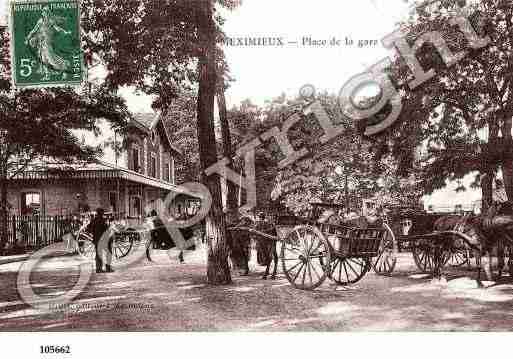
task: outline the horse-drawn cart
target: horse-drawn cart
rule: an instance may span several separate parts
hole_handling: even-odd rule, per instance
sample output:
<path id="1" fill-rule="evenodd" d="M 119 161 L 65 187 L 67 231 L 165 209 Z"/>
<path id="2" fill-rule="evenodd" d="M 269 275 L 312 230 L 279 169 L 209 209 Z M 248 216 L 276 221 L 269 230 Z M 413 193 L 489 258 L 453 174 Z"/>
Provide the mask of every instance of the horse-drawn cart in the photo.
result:
<path id="1" fill-rule="evenodd" d="M 142 242 L 144 242 L 144 238 L 146 235 L 147 230 L 139 230 L 131 228 L 127 229 L 119 229 L 114 232 L 112 243 L 112 253 L 117 260 L 125 257 L 136 247 Z M 82 229 L 73 235 L 77 242 L 78 253 L 85 258 L 90 259 L 95 259 L 96 251 L 92 236 L 83 229 Z"/>
<path id="2" fill-rule="evenodd" d="M 294 287 L 305 290 L 312 290 L 318 287 L 328 278 L 340 285 L 346 285 L 353 284 L 361 280 L 372 267 L 372 259 L 378 256 L 384 238 L 387 232 L 384 227 L 368 228 L 360 228 L 326 223 L 317 224 L 311 219 L 289 216 L 283 216 L 276 219 L 275 227 L 277 236 L 270 235 L 248 227 L 230 227 L 230 231 L 246 231 L 267 240 L 275 241 L 281 243 L 280 258 L 285 276 Z"/>
<path id="3" fill-rule="evenodd" d="M 463 255 L 471 249 L 475 249 L 471 239 L 464 233 L 452 230 L 448 231 L 437 231 L 421 235 L 395 236 L 385 220 L 355 227 L 354 222 L 337 224 L 332 220 L 322 222 L 314 216 L 303 218 L 291 216 L 282 216 L 275 219 L 276 236 L 247 227 L 230 227 L 230 231 L 245 231 L 266 240 L 274 241 L 281 244 L 280 258 L 284 275 L 293 286 L 299 289 L 312 290 L 318 287 L 328 278 L 340 285 L 349 285 L 360 281 L 372 267 L 377 274 L 390 274 L 394 271 L 397 259 L 397 249 L 400 243 L 407 243 L 412 250 L 415 262 L 421 271 L 431 271 L 436 278 L 441 276 L 443 266 L 453 261 L 461 265 Z M 322 204 L 313 207 L 325 207 L 330 205 Z"/>
<path id="4" fill-rule="evenodd" d="M 448 215 L 445 213 L 423 213 L 411 212 L 402 215 L 397 222 L 400 224 L 401 233 L 394 236 L 395 248 L 400 248 L 411 251 L 415 263 L 418 269 L 423 272 L 434 272 L 437 276 L 443 266 L 459 267 L 470 263 L 471 251 L 476 248 L 471 239 L 457 226 L 451 230 L 439 231 L 434 230 L 435 222 L 439 219 Z M 465 217 L 460 216 L 462 222 L 465 222 Z M 413 218 L 415 223 L 414 227 Z"/>

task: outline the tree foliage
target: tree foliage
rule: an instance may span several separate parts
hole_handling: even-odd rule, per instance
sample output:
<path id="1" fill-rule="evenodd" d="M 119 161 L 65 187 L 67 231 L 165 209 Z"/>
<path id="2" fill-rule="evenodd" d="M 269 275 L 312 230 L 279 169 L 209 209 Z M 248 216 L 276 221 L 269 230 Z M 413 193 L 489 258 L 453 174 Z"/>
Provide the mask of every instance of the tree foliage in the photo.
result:
<path id="1" fill-rule="evenodd" d="M 199 181 L 201 169 L 199 158 L 196 115 L 197 95 L 191 91 L 183 91 L 171 104 L 165 112 L 163 116 L 164 122 L 168 129 L 172 141 L 182 152 L 182 156 L 177 159 L 176 168 L 177 179 L 178 183 L 183 183 L 193 181 Z"/>
<path id="2" fill-rule="evenodd" d="M 293 212 L 300 213 L 309 209 L 312 202 L 321 201 L 342 204 L 355 209 L 360 208 L 362 199 L 372 198 L 378 195 L 382 198 L 387 198 L 388 204 L 393 204 L 417 201 L 420 198 L 416 180 L 406 181 L 397 177 L 397 162 L 390 156 L 383 161 L 376 161 L 371 143 L 359 136 L 354 123 L 342 113 L 336 96 L 324 93 L 318 96 L 317 100 L 321 103 L 333 123 L 343 128 L 343 132 L 329 143 L 323 144 L 318 139 L 323 136 L 323 131 L 314 115 L 304 116 L 302 111 L 309 104 L 300 99 L 289 99 L 284 95 L 269 101 L 262 107 L 257 106 L 248 101 L 231 110 L 229 117 L 238 146 L 248 142 L 275 126 L 280 127 L 292 114 L 301 114 L 302 119 L 287 132 L 294 149 L 309 148 L 309 154 L 285 168 L 279 168 L 279 163 L 285 156 L 275 141 L 268 141 L 258 148 L 256 153 L 257 171 L 257 195 L 267 197 L 268 201 L 272 191 L 279 196 L 280 202 Z M 261 200 L 259 206 L 267 206 L 271 204 Z M 260 188 L 267 189 L 266 193 L 261 193 Z"/>
<path id="3" fill-rule="evenodd" d="M 411 44 L 422 35 L 431 31 L 439 31 L 453 53 L 466 51 L 465 58 L 448 68 L 432 44 L 427 43 L 418 50 L 416 55 L 425 70 L 434 69 L 437 75 L 413 91 L 405 84 L 413 78 L 403 58 L 397 56 L 391 70 L 392 75 L 404 90 L 403 110 L 399 119 L 390 131 L 376 139 L 375 149 L 378 156 L 391 154 L 398 160 L 403 173 L 411 172 L 414 168 L 421 171 L 423 189 L 428 193 L 445 186 L 447 180 L 460 180 L 466 175 L 473 172 L 478 173 L 475 184 L 482 180 L 491 181 L 501 169 L 508 198 L 513 199 L 513 160 L 511 131 L 513 111 L 513 83 L 512 79 L 513 33 L 512 23 L 513 5 L 510 1 L 495 0 L 467 1 L 447 1 L 425 2 L 413 9 L 410 19 L 401 24 L 401 29 Z M 456 9 L 462 5 L 476 31 L 481 37 L 489 36 L 491 41 L 488 46 L 478 49 L 472 49 L 468 40 L 459 29 L 449 22 L 456 16 Z M 486 203 L 491 199 L 491 193 L 483 193 Z"/>
<path id="4" fill-rule="evenodd" d="M 202 24 L 201 10 L 208 3 L 204 0 L 157 1 L 153 0 L 117 0 L 113 1 L 95 0 L 83 0 L 82 4 L 84 39 L 87 45 L 86 59 L 90 62 L 101 61 L 107 70 L 106 83 L 113 89 L 125 86 L 134 86 L 143 93 L 154 96 L 153 108 L 165 111 L 183 91 L 194 89 L 198 81 L 197 60 L 205 52 L 205 45 L 199 37 L 199 29 Z M 223 38 L 222 27 L 224 20 L 218 11 L 215 16 L 215 43 L 220 43 Z M 240 2 L 235 0 L 215 1 L 220 8 L 234 9 Z M 220 62 L 223 55 L 221 50 L 217 47 L 217 57 Z"/>

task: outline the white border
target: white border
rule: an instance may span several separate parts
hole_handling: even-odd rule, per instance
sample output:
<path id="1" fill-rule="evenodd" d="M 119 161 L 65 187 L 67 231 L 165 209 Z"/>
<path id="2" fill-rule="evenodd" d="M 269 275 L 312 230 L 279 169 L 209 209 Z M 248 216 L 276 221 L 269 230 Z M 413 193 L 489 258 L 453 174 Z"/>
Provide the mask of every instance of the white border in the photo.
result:
<path id="1" fill-rule="evenodd" d="M 365 359 L 392 359 L 475 358 L 500 358 L 509 356 L 512 334 L 468 333 L 341 333 L 334 332 L 278 333 L 153 333 L 92 333 L 77 332 L 68 334 L 60 333 L 25 333 L 21 335 L 17 333 L 2 333 L 0 340 L 2 347 L 2 358 L 71 358 L 75 359 L 110 358 L 138 359 L 145 358 L 171 358 L 204 359 L 209 358 L 240 359 L 314 359 L 343 357 Z M 70 345 L 71 354 L 40 355 L 40 345 Z"/>
<path id="2" fill-rule="evenodd" d="M 8 12 L 7 12 L 9 31 L 11 65 L 11 82 L 12 92 L 28 89 L 35 89 L 52 88 L 67 87 L 76 89 L 80 87 L 85 83 L 88 76 L 87 69 L 83 55 L 84 53 L 81 33 L 81 28 L 80 24 L 81 20 L 81 0 L 8 0 L 7 3 Z M 77 4 L 78 14 L 78 22 L 77 22 L 81 53 L 82 79 L 77 82 L 70 82 L 65 84 L 61 83 L 33 84 L 24 84 L 20 87 L 16 82 L 16 67 L 14 43 L 14 23 L 13 19 L 14 5 L 19 4 L 48 4 L 54 2 L 72 2 Z"/>

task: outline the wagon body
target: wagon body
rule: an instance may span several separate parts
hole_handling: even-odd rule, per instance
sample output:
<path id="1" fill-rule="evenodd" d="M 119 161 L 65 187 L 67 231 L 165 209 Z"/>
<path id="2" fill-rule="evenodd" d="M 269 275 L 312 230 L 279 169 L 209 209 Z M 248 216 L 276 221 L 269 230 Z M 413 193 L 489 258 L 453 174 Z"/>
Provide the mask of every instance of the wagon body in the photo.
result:
<path id="1" fill-rule="evenodd" d="M 434 277 L 441 277 L 444 266 L 448 266 L 457 267 L 465 264 L 470 265 L 470 254 L 471 250 L 478 250 L 465 233 L 453 230 L 454 231 L 433 231 L 429 233 L 400 236 L 396 239 L 400 243 L 407 243 L 408 248 L 412 251 L 413 259 L 419 271 L 432 273 Z"/>
<path id="2" fill-rule="evenodd" d="M 435 276 L 440 276 L 444 266 L 451 266 L 456 267 L 470 264 L 470 251 L 473 249 L 469 238 L 463 233 L 456 231 L 434 231 L 434 223 L 441 217 L 449 215 L 451 213 L 428 213 L 423 211 L 407 210 L 409 211 L 398 212 L 391 216 L 396 225 L 399 224 L 411 228 L 406 236 L 402 232 L 395 236 L 394 235 L 395 247 L 411 251 L 415 263 L 418 269 L 423 272 L 431 272 Z M 413 222 L 416 226 L 411 227 Z M 409 226 L 405 221 L 409 221 Z"/>

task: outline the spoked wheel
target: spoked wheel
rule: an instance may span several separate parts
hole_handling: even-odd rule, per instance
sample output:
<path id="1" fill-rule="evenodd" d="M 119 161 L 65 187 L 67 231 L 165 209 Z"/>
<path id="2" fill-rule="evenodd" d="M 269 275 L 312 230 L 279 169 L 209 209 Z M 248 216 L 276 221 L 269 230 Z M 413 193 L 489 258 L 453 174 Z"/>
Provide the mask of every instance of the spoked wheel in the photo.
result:
<path id="1" fill-rule="evenodd" d="M 126 233 L 122 235 L 115 235 L 113 246 L 113 252 L 116 258 L 119 259 L 126 257 L 130 252 L 133 246 L 134 242 L 134 236 L 137 234 L 126 234 Z"/>
<path id="2" fill-rule="evenodd" d="M 330 248 L 328 242 L 323 235 L 317 228 L 306 225 L 302 225 L 289 232 L 283 241 L 281 252 L 281 256 L 283 271 L 287 279 L 296 288 L 306 290 L 313 290 L 322 284 L 325 280 L 328 274 L 331 257 Z"/>
<path id="3" fill-rule="evenodd" d="M 447 253 L 447 260 L 446 264 L 455 267 L 459 267 L 464 265 L 469 264 L 470 256 L 469 249 L 467 248 L 455 248 Z"/>
<path id="4" fill-rule="evenodd" d="M 453 267 L 457 267 L 470 264 L 470 251 L 469 247 L 466 242 L 457 236 L 452 236 L 452 242 L 444 252 L 444 265 L 448 265 Z"/>
<path id="5" fill-rule="evenodd" d="M 434 255 L 431 250 L 428 246 L 417 246 L 413 248 L 412 252 L 415 263 L 418 269 L 423 272 L 432 272 L 434 268 Z"/>
<path id="6" fill-rule="evenodd" d="M 336 257 L 333 261 L 331 265 L 330 278 L 335 282 L 340 285 L 344 285 L 344 286 L 355 283 L 362 279 L 365 275 L 371 268 L 371 263 L 368 258 L 352 257 L 346 258 L 340 257 Z"/>
<path id="7" fill-rule="evenodd" d="M 386 231 L 383 239 L 381 243 L 378 251 L 378 255 L 373 261 L 372 267 L 377 274 L 383 275 L 387 275 L 392 273 L 396 265 L 397 261 L 397 244 L 395 236 L 393 232 L 387 224 L 384 224 Z"/>
<path id="8" fill-rule="evenodd" d="M 93 242 L 93 238 L 88 235 L 84 233 L 80 233 L 78 239 L 78 251 L 81 256 L 87 259 L 94 259 L 96 255 L 96 250 L 95 246 Z"/>

